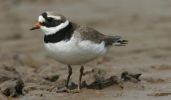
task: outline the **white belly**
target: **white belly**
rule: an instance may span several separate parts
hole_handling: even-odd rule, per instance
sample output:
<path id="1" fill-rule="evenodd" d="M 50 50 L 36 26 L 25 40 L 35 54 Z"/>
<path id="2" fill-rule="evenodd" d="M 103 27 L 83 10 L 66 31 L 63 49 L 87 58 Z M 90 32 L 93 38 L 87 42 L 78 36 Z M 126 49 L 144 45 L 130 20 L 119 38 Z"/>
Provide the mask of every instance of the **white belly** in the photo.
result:
<path id="1" fill-rule="evenodd" d="M 58 61 L 65 64 L 76 65 L 85 63 L 94 59 L 98 57 L 102 56 L 106 53 L 107 49 L 105 46 L 104 42 L 99 43 L 101 44 L 94 43 L 88 40 L 81 41 L 81 40 L 75 38 L 71 38 L 71 40 L 67 41 L 63 41 L 56 43 L 49 43 L 45 44 L 45 46 L 49 53 Z"/>

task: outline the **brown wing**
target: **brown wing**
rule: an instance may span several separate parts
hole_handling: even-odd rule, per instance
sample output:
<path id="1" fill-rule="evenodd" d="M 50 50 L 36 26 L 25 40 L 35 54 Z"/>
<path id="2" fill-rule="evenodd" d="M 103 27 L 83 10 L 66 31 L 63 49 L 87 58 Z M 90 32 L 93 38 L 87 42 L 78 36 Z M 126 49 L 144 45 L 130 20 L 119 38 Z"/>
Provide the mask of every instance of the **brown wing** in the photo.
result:
<path id="1" fill-rule="evenodd" d="M 128 41 L 126 40 L 122 40 L 120 36 L 108 36 L 103 34 L 92 28 L 91 28 L 84 26 L 78 26 L 77 31 L 80 33 L 83 40 L 90 40 L 96 43 L 102 43 L 100 42 L 104 41 L 106 46 L 109 46 L 115 43 L 117 46 L 121 46 L 127 44 Z"/>
<path id="2" fill-rule="evenodd" d="M 96 43 L 100 43 L 104 40 L 105 36 L 105 35 L 95 30 L 95 29 L 84 26 L 79 26 L 77 29 L 77 31 L 81 34 L 81 38 L 84 40 L 90 40 Z"/>

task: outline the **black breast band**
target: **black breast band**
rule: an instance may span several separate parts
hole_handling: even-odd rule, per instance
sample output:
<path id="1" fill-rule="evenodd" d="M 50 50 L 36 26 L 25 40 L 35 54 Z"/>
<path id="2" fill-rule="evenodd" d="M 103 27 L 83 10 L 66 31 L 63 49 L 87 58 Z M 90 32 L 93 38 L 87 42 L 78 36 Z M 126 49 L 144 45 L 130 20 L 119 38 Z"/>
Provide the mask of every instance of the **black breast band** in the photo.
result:
<path id="1" fill-rule="evenodd" d="M 54 43 L 64 40 L 70 40 L 70 39 L 72 35 L 74 30 L 72 24 L 70 23 L 69 22 L 68 26 L 60 30 L 54 34 L 46 35 L 44 37 L 44 42 L 47 43 Z"/>

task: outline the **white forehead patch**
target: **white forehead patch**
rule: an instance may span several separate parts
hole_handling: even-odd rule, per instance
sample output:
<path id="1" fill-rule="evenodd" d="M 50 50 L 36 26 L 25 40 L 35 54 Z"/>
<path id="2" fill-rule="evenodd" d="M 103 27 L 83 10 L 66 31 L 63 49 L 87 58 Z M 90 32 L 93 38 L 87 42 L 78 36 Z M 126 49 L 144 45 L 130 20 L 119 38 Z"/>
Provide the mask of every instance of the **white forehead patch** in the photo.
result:
<path id="1" fill-rule="evenodd" d="M 57 20 L 61 20 L 61 17 L 59 16 L 48 15 L 48 17 L 51 17 Z"/>
<path id="2" fill-rule="evenodd" d="M 44 20 L 43 16 L 40 15 L 38 18 L 38 21 L 41 22 L 45 22 L 45 18 Z"/>

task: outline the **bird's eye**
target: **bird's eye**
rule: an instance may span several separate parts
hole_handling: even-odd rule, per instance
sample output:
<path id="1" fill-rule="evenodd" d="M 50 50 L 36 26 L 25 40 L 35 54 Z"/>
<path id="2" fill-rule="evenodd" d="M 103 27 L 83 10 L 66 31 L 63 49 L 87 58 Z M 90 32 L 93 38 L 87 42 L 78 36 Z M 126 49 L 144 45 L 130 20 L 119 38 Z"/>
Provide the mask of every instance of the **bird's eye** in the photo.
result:
<path id="1" fill-rule="evenodd" d="M 47 21 L 49 22 L 51 22 L 55 19 L 51 18 L 48 18 Z"/>

